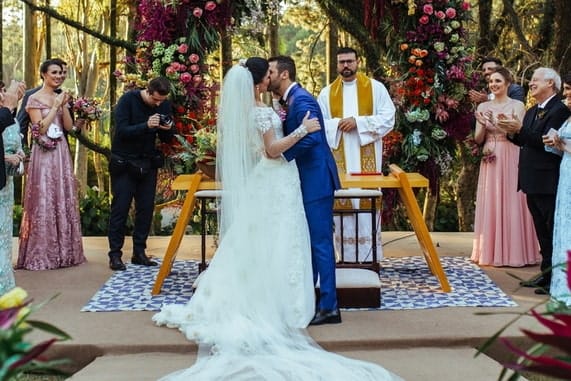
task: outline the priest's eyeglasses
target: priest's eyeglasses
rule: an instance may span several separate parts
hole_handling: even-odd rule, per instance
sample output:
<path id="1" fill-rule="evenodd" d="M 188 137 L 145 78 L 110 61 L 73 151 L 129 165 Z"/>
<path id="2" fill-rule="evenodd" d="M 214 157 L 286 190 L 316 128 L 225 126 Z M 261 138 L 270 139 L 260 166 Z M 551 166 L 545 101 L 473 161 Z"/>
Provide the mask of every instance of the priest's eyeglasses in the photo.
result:
<path id="1" fill-rule="evenodd" d="M 344 66 L 345 65 L 351 65 L 355 63 L 357 61 L 353 59 L 349 59 L 347 60 L 340 60 L 338 61 L 338 65 Z"/>

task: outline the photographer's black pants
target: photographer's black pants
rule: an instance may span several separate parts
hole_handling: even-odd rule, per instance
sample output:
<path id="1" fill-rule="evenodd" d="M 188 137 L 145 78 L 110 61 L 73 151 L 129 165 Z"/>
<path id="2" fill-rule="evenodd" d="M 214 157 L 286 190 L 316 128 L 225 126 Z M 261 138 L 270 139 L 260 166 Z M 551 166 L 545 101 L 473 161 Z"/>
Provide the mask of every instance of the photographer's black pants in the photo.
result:
<path id="1" fill-rule="evenodd" d="M 131 203 L 134 198 L 135 204 L 135 220 L 133 234 L 133 254 L 141 254 L 145 253 L 146 245 L 146 241 L 150 231 L 153 215 L 157 176 L 157 169 L 148 169 L 145 174 L 138 175 L 129 170 L 119 171 L 110 170 L 111 174 L 110 178 L 111 182 L 112 198 L 108 235 L 109 247 L 109 256 L 121 256 L 124 242 L 126 223 Z"/>

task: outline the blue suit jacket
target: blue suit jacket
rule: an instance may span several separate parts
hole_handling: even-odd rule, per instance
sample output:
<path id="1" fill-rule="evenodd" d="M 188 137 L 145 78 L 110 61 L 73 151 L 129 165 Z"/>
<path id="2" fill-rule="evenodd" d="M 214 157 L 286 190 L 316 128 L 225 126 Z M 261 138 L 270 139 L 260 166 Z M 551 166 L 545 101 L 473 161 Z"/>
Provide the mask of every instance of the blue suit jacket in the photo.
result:
<path id="1" fill-rule="evenodd" d="M 295 85 L 289 92 L 287 101 L 288 107 L 287 116 L 284 122 L 284 134 L 288 135 L 300 126 L 307 111 L 310 111 L 310 118 L 317 117 L 322 127 L 319 131 L 307 135 L 299 141 L 292 147 L 283 153 L 284 157 L 289 161 L 295 159 L 300 176 L 303 200 L 305 204 L 325 197 L 332 197 L 334 190 L 341 187 L 335 162 L 326 139 L 323 117 L 319 106 L 315 98 L 299 85 Z"/>

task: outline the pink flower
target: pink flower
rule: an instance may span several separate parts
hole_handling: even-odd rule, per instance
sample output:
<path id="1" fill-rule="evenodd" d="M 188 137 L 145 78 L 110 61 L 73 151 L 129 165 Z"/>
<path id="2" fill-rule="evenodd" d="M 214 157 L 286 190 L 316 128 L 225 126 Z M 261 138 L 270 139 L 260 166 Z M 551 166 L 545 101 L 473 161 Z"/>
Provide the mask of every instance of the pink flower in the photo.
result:
<path id="1" fill-rule="evenodd" d="M 216 3 L 213 1 L 207 1 L 204 8 L 206 9 L 204 10 L 210 11 L 214 10 L 216 7 Z"/>
<path id="2" fill-rule="evenodd" d="M 434 11 L 432 5 L 428 4 L 425 4 L 423 8 L 423 12 L 428 15 L 432 15 Z"/>
<path id="3" fill-rule="evenodd" d="M 470 3 L 466 2 L 463 2 L 461 5 L 462 9 L 466 11 L 470 9 Z"/>
<path id="4" fill-rule="evenodd" d="M 178 50 L 179 53 L 183 54 L 187 53 L 188 49 L 188 45 L 183 43 L 183 44 L 180 45 L 177 50 Z"/>
<path id="5" fill-rule="evenodd" d="M 176 73 L 177 72 L 176 69 L 174 69 L 172 65 L 170 65 L 165 69 L 165 73 L 168 75 L 171 75 Z"/>
<path id="6" fill-rule="evenodd" d="M 447 17 L 451 19 L 456 17 L 456 10 L 453 8 L 447 8 L 445 12 Z"/>
<path id="7" fill-rule="evenodd" d="M 438 19 L 443 20 L 447 17 L 446 16 L 445 13 L 441 11 L 437 11 L 436 13 L 435 11 L 435 15 Z"/>
<path id="8" fill-rule="evenodd" d="M 199 72 L 200 68 L 199 65 L 195 64 L 193 64 L 190 66 L 190 70 L 192 73 L 196 73 Z"/>
<path id="9" fill-rule="evenodd" d="M 180 71 L 180 63 L 176 62 L 172 62 L 169 67 L 173 68 L 171 69 L 175 71 Z"/>
<path id="10" fill-rule="evenodd" d="M 194 86 L 198 86 L 202 81 L 202 79 L 201 75 L 194 75 L 192 79 L 194 84 Z"/>
<path id="11" fill-rule="evenodd" d="M 449 116 L 449 113 L 440 107 L 437 107 L 436 109 L 435 116 L 437 120 L 441 123 L 442 123 L 448 120 Z"/>
<path id="12" fill-rule="evenodd" d="M 192 75 L 190 73 L 186 72 L 185 72 L 181 74 L 180 77 L 181 82 L 185 83 L 185 84 L 190 82 L 192 79 Z"/>
<path id="13" fill-rule="evenodd" d="M 198 63 L 200 59 L 199 55 L 192 53 L 189 57 L 189 61 L 192 63 Z"/>
<path id="14" fill-rule="evenodd" d="M 196 16 L 194 17 L 200 18 L 202 16 L 203 12 L 204 11 L 200 8 L 199 7 L 195 7 L 193 10 L 193 16 Z"/>
<path id="15" fill-rule="evenodd" d="M 420 17 L 419 22 L 424 25 L 428 24 L 429 20 L 429 17 L 426 15 L 424 15 Z"/>

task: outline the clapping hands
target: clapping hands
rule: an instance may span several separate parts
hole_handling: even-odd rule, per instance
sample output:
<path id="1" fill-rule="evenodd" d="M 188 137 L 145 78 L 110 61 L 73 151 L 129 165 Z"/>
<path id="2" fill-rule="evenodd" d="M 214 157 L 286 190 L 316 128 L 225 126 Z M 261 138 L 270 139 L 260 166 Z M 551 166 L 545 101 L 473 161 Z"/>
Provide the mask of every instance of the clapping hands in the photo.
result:
<path id="1" fill-rule="evenodd" d="M 490 127 L 495 127 L 496 121 L 497 123 L 497 118 L 495 118 L 492 111 L 488 110 L 484 112 L 479 111 L 475 113 L 475 116 L 478 122 L 479 123 L 485 127 L 485 128 L 490 129 Z"/>
<path id="2" fill-rule="evenodd" d="M 0 104 L 4 107 L 6 107 L 11 110 L 14 110 L 17 106 L 18 101 L 22 98 L 25 92 L 26 88 L 25 84 L 23 82 L 12 80 L 10 86 L 6 88 L 6 92 L 0 92 Z"/>
<path id="3" fill-rule="evenodd" d="M 522 122 L 516 114 L 512 111 L 512 115 L 498 114 L 496 126 L 503 131 L 508 134 L 512 134 L 517 133 L 521 130 L 522 126 Z"/>

